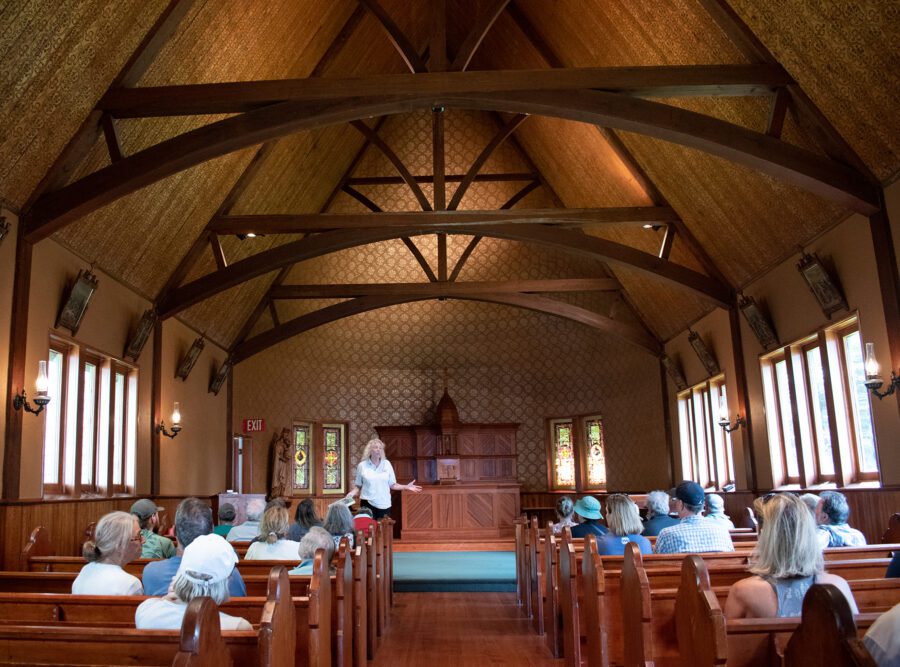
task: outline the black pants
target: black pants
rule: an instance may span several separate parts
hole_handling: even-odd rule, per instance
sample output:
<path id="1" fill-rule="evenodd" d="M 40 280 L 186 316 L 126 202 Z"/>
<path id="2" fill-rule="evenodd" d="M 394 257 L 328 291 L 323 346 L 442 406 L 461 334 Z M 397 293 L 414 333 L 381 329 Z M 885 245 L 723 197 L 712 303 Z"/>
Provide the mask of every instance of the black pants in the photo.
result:
<path id="1" fill-rule="evenodd" d="M 390 508 L 385 509 L 381 509 L 376 507 L 372 505 L 365 499 L 360 499 L 360 507 L 367 507 L 371 509 L 374 520 L 379 520 L 385 517 L 390 517 Z"/>

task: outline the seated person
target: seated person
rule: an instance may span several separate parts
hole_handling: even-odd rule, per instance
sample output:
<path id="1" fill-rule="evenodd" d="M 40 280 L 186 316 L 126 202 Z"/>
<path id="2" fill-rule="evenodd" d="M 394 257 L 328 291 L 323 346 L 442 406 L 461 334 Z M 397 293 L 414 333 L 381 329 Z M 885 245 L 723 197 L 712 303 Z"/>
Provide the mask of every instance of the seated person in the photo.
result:
<path id="1" fill-rule="evenodd" d="M 260 525 L 260 533 L 248 549 L 244 559 L 251 560 L 286 560 L 296 562 L 299 543 L 285 538 L 290 522 L 289 513 L 283 506 L 273 505 L 266 510 Z"/>
<path id="2" fill-rule="evenodd" d="M 176 555 L 172 558 L 150 562 L 144 568 L 142 575 L 144 594 L 152 596 L 166 594 L 173 579 L 181 564 L 184 551 L 197 537 L 212 533 L 212 509 L 206 502 L 197 498 L 186 498 L 179 504 L 175 514 L 175 533 L 178 540 Z M 247 595 L 245 584 L 238 570 L 234 569 L 228 577 L 228 586 L 229 594 L 234 597 L 242 597 Z"/>
<path id="3" fill-rule="evenodd" d="M 644 522 L 642 535 L 647 536 L 657 536 L 662 529 L 679 524 L 679 519 L 669 516 L 670 502 L 670 497 L 667 492 L 660 490 L 655 490 L 648 494 L 646 503 L 647 507 L 647 517 Z"/>
<path id="4" fill-rule="evenodd" d="M 295 512 L 295 520 L 290 526 L 287 535 L 287 539 L 299 542 L 306 533 L 314 526 L 322 526 L 322 520 L 317 516 L 314 501 L 309 498 L 304 498 L 298 505 Z"/>
<path id="5" fill-rule="evenodd" d="M 83 555 L 88 564 L 84 566 L 72 584 L 72 593 L 78 595 L 143 595 L 144 591 L 140 581 L 132 575 L 124 571 L 123 566 L 140 556 L 143 539 L 137 518 L 125 512 L 116 511 L 105 515 L 96 525 L 93 540 L 86 541 L 83 546 Z"/>
<path id="6" fill-rule="evenodd" d="M 141 554 L 141 558 L 151 559 L 170 558 L 174 556 L 176 552 L 174 544 L 169 538 L 158 535 L 152 529 L 159 527 L 159 520 L 158 511 L 165 509 L 157 506 L 153 501 L 147 499 L 141 499 L 133 503 L 130 509 L 130 513 L 137 517 L 144 540 Z"/>
<path id="7" fill-rule="evenodd" d="M 571 529 L 572 538 L 583 538 L 588 534 L 592 533 L 600 537 L 604 536 L 609 530 L 598 521 L 602 518 L 600 501 L 592 496 L 584 496 L 574 504 L 574 511 L 577 518 L 578 524 Z"/>
<path id="8" fill-rule="evenodd" d="M 214 533 L 226 538 L 232 527 L 233 522 L 236 516 L 236 511 L 234 505 L 230 503 L 223 503 L 219 508 L 218 515 L 219 523 L 215 527 L 213 531 Z"/>
<path id="9" fill-rule="evenodd" d="M 135 627 L 139 629 L 161 629 L 180 630 L 185 612 L 190 601 L 197 597 L 209 596 L 218 606 L 229 600 L 227 580 L 238 560 L 233 548 L 221 536 L 209 534 L 196 537 L 184 550 L 181 563 L 167 595 L 148 599 L 138 606 L 135 613 Z M 252 630 L 252 626 L 247 620 L 219 612 L 221 630 Z"/>
<path id="10" fill-rule="evenodd" d="M 695 482 L 684 480 L 676 488 L 675 493 L 674 508 L 678 513 L 680 520 L 678 524 L 664 529 L 658 535 L 653 553 L 681 553 L 726 552 L 735 551 L 728 529 L 716 522 L 705 519 L 701 514 L 704 505 L 705 495 L 703 488 Z"/>
<path id="11" fill-rule="evenodd" d="M 897 667 L 900 663 L 900 604 L 897 604 L 888 611 L 880 615 L 870 628 L 862 640 L 878 667 Z"/>
<path id="12" fill-rule="evenodd" d="M 298 566 L 289 571 L 289 575 L 310 575 L 313 571 L 314 559 L 316 551 L 322 548 L 325 552 L 325 561 L 330 564 L 335 553 L 335 545 L 331 534 L 323 528 L 314 525 L 300 541 L 298 551 L 300 562 Z"/>
<path id="13" fill-rule="evenodd" d="M 888 578 L 900 578 L 900 551 L 895 552 L 891 561 L 888 567 L 885 577 Z"/>
<path id="14" fill-rule="evenodd" d="M 724 512 L 724 501 L 722 497 L 716 494 L 707 494 L 706 499 L 707 509 L 706 518 L 718 522 L 729 530 L 733 530 L 735 527 L 732 521 Z"/>
<path id="15" fill-rule="evenodd" d="M 749 571 L 755 575 L 739 581 L 731 587 L 723 612 L 727 619 L 744 618 L 801 617 L 803 597 L 814 583 L 827 583 L 835 585 L 846 597 L 854 614 L 859 613 L 848 584 L 843 578 L 825 573 L 823 556 L 816 534 L 815 523 L 804 502 L 792 494 L 771 494 L 760 508 L 762 520 L 758 542 L 749 559 Z"/>
<path id="16" fill-rule="evenodd" d="M 260 533 L 260 521 L 266 508 L 266 504 L 264 500 L 260 498 L 252 498 L 247 502 L 246 509 L 247 520 L 243 523 L 232 527 L 227 536 L 228 542 L 245 541 L 249 542 L 257 538 Z"/>
<path id="17" fill-rule="evenodd" d="M 607 499 L 607 524 L 610 532 L 597 540 L 597 550 L 599 555 L 624 555 L 626 543 L 633 542 L 637 544 L 642 554 L 652 554 L 652 547 L 648 539 L 640 534 L 643 528 L 637 505 L 626 494 L 612 494 Z"/>
<path id="18" fill-rule="evenodd" d="M 339 501 L 331 504 L 327 510 L 323 527 L 328 532 L 332 535 L 336 550 L 342 537 L 347 537 L 349 541 L 349 546 L 354 548 L 354 523 L 352 515 L 347 505 Z"/>
<path id="19" fill-rule="evenodd" d="M 815 518 L 816 512 L 816 508 L 819 501 L 819 497 L 812 493 L 805 493 L 800 495 L 800 499 L 806 504 L 810 511 Z"/>
<path id="20" fill-rule="evenodd" d="M 858 530 L 850 527 L 847 522 L 850 514 L 850 510 L 845 495 L 835 491 L 823 491 L 820 495 L 816 510 L 816 516 L 819 532 L 819 541 L 822 548 L 852 546 L 863 546 L 867 543 L 863 534 Z"/>
<path id="21" fill-rule="evenodd" d="M 562 496 L 557 500 L 555 510 L 558 521 L 552 525 L 552 531 L 554 535 L 560 535 L 565 527 L 573 528 L 578 525 L 574 517 L 574 503 L 570 497 L 566 496 Z"/>
<path id="22" fill-rule="evenodd" d="M 369 527 L 377 524 L 372 515 L 372 510 L 366 506 L 361 506 L 356 513 L 353 519 L 354 531 L 362 531 L 363 534 L 367 536 Z"/>

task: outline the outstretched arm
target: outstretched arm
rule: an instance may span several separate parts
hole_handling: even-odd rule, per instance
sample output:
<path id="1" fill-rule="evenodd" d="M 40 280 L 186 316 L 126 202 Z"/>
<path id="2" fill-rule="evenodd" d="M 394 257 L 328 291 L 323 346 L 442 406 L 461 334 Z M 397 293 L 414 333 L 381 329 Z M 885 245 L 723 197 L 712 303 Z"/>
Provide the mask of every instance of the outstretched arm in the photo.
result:
<path id="1" fill-rule="evenodd" d="M 396 483 L 391 485 L 391 489 L 395 491 L 409 491 L 417 493 L 421 491 L 422 487 L 415 484 L 415 478 L 410 483 L 406 484 L 400 484 Z"/>

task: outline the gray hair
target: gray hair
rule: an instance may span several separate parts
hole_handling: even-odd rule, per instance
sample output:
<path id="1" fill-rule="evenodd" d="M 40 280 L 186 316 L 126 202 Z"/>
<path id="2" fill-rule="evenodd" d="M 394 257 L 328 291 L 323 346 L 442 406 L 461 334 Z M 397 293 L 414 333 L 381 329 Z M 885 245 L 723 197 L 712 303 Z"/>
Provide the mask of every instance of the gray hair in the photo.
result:
<path id="1" fill-rule="evenodd" d="M 227 577 L 217 581 L 196 581 L 210 576 L 191 571 L 190 573 L 193 580 L 182 573 L 175 577 L 173 584 L 173 591 L 180 600 L 187 603 L 197 597 L 207 596 L 212 598 L 219 606 L 230 599 Z"/>
<path id="2" fill-rule="evenodd" d="M 259 521 L 265 512 L 266 504 L 264 500 L 260 498 L 252 498 L 247 503 L 246 507 L 247 521 Z"/>
<path id="3" fill-rule="evenodd" d="M 298 550 L 298 554 L 301 559 L 310 559 L 314 558 L 316 551 L 320 549 L 324 549 L 327 563 L 332 560 L 335 550 L 335 544 L 331 534 L 323 528 L 314 525 L 306 535 L 301 538 Z"/>
<path id="4" fill-rule="evenodd" d="M 812 514 L 815 515 L 816 508 L 819 500 L 819 497 L 812 493 L 805 493 L 800 496 L 800 498 L 807 506 Z"/>
<path id="5" fill-rule="evenodd" d="M 647 514 L 648 519 L 658 516 L 667 516 L 669 511 L 670 503 L 670 497 L 667 492 L 660 490 L 656 490 L 649 493 L 646 500 Z"/>
<path id="6" fill-rule="evenodd" d="M 124 552 L 133 536 L 133 531 L 137 516 L 121 511 L 114 511 L 103 516 L 97 524 L 94 533 L 94 538 L 85 542 L 83 546 L 83 557 L 89 562 L 96 562 L 118 553 Z"/>
<path id="7" fill-rule="evenodd" d="M 353 518 L 348 507 L 340 502 L 329 505 L 324 521 L 323 528 L 332 535 L 339 536 L 353 532 L 354 528 Z"/>
<path id="8" fill-rule="evenodd" d="M 841 493 L 834 491 L 825 491 L 820 494 L 820 499 L 822 502 L 822 511 L 828 518 L 830 525 L 847 523 L 850 514 L 850 510 L 845 496 Z"/>
<path id="9" fill-rule="evenodd" d="M 188 546 L 199 536 L 212 533 L 213 527 L 212 509 L 207 503 L 197 498 L 190 497 L 185 499 L 178 505 L 175 515 L 175 530 L 179 545 L 183 548 Z"/>
<path id="10" fill-rule="evenodd" d="M 556 501 L 556 511 L 557 517 L 561 520 L 571 517 L 574 512 L 574 503 L 569 496 L 563 496 Z"/>

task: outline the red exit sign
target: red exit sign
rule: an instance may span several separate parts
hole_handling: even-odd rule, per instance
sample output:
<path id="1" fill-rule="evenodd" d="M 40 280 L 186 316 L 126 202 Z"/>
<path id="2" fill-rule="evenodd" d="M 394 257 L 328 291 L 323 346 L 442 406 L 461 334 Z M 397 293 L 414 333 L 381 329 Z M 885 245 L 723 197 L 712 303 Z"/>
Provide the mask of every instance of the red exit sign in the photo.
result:
<path id="1" fill-rule="evenodd" d="M 256 419 L 243 419 L 243 433 L 261 432 L 265 431 L 265 420 L 260 418 Z"/>

